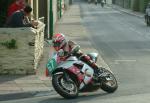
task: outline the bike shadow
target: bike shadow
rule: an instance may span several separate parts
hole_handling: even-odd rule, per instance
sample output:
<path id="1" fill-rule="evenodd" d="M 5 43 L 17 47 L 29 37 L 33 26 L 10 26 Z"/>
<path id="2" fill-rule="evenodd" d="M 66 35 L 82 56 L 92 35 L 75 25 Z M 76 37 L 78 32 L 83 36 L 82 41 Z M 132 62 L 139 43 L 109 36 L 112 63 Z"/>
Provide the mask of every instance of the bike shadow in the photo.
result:
<path id="1" fill-rule="evenodd" d="M 89 100 L 92 101 L 92 99 L 101 98 L 99 99 L 104 98 L 102 99 L 107 98 L 109 97 L 107 96 L 111 94 L 104 92 L 94 92 L 92 93 L 82 93 L 77 97 L 79 98 L 71 99 L 66 99 L 58 95 L 51 97 L 45 100 L 40 101 L 39 103 L 78 103 L 84 101 L 82 102 L 87 101 Z"/>

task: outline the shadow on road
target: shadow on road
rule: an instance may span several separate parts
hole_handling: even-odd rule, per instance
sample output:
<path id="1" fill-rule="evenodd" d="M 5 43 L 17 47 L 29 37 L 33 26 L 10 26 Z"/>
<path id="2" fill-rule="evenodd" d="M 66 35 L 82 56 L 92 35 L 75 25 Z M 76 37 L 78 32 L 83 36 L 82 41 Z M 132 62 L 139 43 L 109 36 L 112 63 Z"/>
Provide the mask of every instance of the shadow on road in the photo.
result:
<path id="1" fill-rule="evenodd" d="M 0 84 L 5 83 L 11 81 L 13 81 L 17 79 L 26 77 L 26 75 L 0 75 Z"/>
<path id="2" fill-rule="evenodd" d="M 102 97 L 110 94 L 106 93 L 91 93 L 87 94 L 89 93 L 84 94 L 86 93 L 79 95 L 79 97 L 75 99 L 66 99 L 59 97 L 61 96 L 53 97 L 52 97 L 48 99 L 40 101 L 39 103 L 51 103 L 49 102 L 54 103 L 78 103 L 84 101 L 93 100 L 91 99 L 96 99 L 98 97 Z"/>

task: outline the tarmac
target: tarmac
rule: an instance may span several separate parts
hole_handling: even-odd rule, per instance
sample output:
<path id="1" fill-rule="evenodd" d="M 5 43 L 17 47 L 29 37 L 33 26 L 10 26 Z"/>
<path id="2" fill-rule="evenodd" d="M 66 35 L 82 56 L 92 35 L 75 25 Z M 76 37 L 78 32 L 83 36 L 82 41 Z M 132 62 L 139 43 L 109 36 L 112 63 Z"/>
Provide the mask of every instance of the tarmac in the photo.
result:
<path id="1" fill-rule="evenodd" d="M 49 56 L 49 52 L 51 52 L 51 48 L 45 41 L 44 50 L 44 54 L 39 67 L 38 71 L 36 75 L 14 75 L 16 76 L 10 75 L 1 75 L 0 78 L 0 101 L 12 99 L 24 98 L 43 95 L 48 95 L 55 94 L 54 90 L 51 84 L 51 78 L 49 75 L 48 78 L 45 74 L 45 70 L 47 61 Z M 58 21 L 55 27 L 55 33 L 61 33 L 65 34 L 67 38 L 74 41 L 81 46 L 82 51 L 89 53 L 90 52 L 98 52 L 93 46 L 89 40 L 88 33 L 86 29 L 82 24 L 82 19 L 80 13 L 80 9 L 79 5 L 73 4 L 64 14 L 62 18 Z M 98 65 L 109 69 L 111 69 L 109 67 L 104 61 L 99 54 Z M 129 10 L 123 9 L 120 8 L 115 6 L 115 9 L 124 10 L 124 12 L 131 14 L 133 13 L 134 15 L 141 17 L 143 15 L 141 14 L 134 13 L 133 12 Z"/>

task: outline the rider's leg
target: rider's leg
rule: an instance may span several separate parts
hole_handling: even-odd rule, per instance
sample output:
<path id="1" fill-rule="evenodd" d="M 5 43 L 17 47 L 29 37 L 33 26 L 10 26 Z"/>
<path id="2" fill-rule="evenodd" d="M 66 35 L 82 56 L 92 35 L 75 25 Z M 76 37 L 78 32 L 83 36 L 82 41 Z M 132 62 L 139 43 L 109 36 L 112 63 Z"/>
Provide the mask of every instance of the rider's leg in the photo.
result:
<path id="1" fill-rule="evenodd" d="M 80 60 L 84 62 L 88 65 L 93 68 L 94 72 L 94 74 L 98 74 L 99 73 L 99 69 L 97 64 L 87 55 L 86 55 L 81 52 L 79 52 L 74 55 Z"/>
<path id="2" fill-rule="evenodd" d="M 97 64 L 87 55 L 82 55 L 79 59 L 84 62 L 88 65 L 94 69 L 94 72 L 97 72 L 98 68 Z"/>

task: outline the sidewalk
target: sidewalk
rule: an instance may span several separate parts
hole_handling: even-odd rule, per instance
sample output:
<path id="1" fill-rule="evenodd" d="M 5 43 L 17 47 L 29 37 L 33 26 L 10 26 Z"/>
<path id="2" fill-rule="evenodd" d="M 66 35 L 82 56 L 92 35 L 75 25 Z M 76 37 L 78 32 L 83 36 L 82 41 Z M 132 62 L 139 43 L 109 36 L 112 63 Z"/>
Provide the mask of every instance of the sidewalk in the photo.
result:
<path id="1" fill-rule="evenodd" d="M 48 45 L 46 44 L 44 47 L 44 56 L 42 59 L 42 61 L 39 68 L 41 69 L 40 72 L 37 73 L 37 75 L 23 76 L 0 76 L 0 101 L 4 96 L 2 95 L 21 93 L 30 93 L 30 95 L 36 95 L 33 93 L 38 92 L 42 92 L 46 91 L 50 92 L 54 90 L 53 89 L 51 85 L 50 77 L 45 77 L 45 72 L 44 74 L 45 68 L 45 66 L 48 58 L 49 50 L 50 50 Z M 70 10 L 66 11 L 61 20 L 57 22 L 56 26 L 55 33 L 61 33 L 65 34 L 68 38 L 78 43 L 81 47 L 83 51 L 88 52 L 99 52 L 95 49 L 94 49 L 88 38 L 88 34 L 86 30 L 82 24 L 81 23 L 80 9 L 78 5 L 73 5 L 68 9 Z M 99 55 L 98 63 L 99 65 L 109 69 L 109 68 L 107 65 Z"/>
<path id="2" fill-rule="evenodd" d="M 144 13 L 134 11 L 130 9 L 126 9 L 116 5 L 111 5 L 113 9 L 117 9 L 117 10 L 121 11 L 130 15 L 132 15 L 142 18 L 144 18 Z"/>
<path id="3" fill-rule="evenodd" d="M 89 40 L 89 35 L 90 35 L 87 31 L 85 27 L 84 27 L 82 23 L 82 19 L 80 13 L 80 9 L 79 5 L 74 5 L 76 4 L 72 5 L 70 9 L 66 12 L 62 18 L 57 24 L 55 31 L 55 33 L 62 33 L 66 35 L 68 39 L 69 39 L 76 42 L 76 43 L 80 45 L 82 51 L 86 53 L 93 52 L 97 52 L 98 54 L 98 52 L 93 46 Z M 101 57 L 100 55 L 99 55 L 97 63 L 100 66 L 102 66 L 108 69 L 111 69 L 108 66 Z"/>

